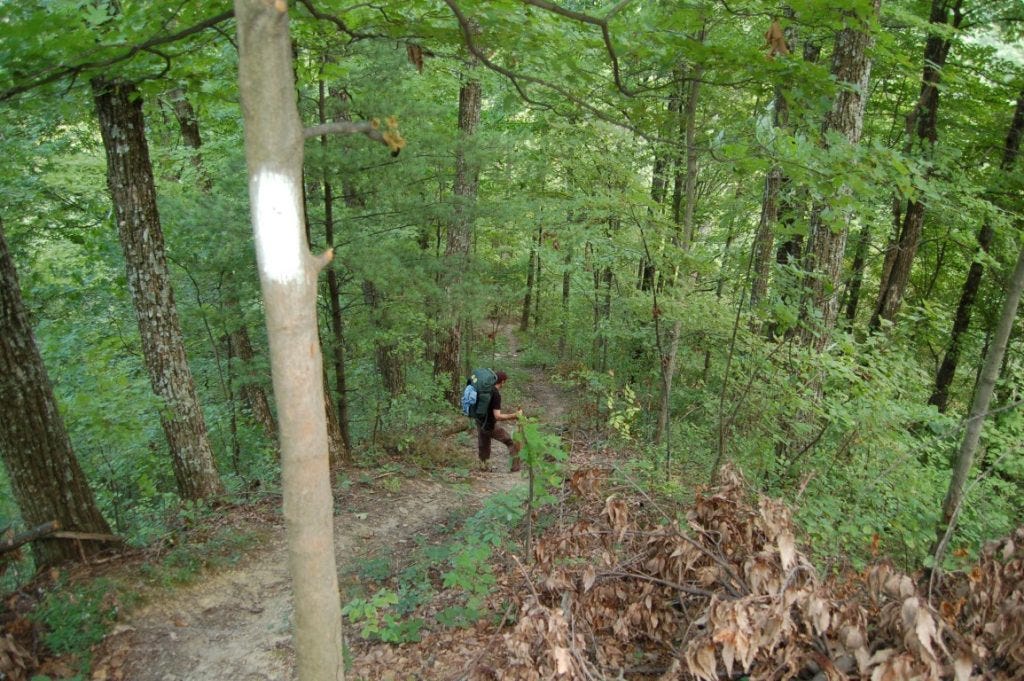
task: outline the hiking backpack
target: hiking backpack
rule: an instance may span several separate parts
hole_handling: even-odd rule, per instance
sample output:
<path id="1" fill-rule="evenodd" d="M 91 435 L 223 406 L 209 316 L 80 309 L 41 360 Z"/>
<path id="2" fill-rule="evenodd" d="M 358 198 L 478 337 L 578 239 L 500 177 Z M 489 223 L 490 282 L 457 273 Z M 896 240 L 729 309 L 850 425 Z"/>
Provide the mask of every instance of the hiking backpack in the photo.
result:
<path id="1" fill-rule="evenodd" d="M 490 369 L 486 368 L 474 369 L 470 376 L 462 396 L 461 403 L 463 414 L 481 422 L 485 420 L 489 410 L 493 390 L 497 379 L 496 374 Z"/>

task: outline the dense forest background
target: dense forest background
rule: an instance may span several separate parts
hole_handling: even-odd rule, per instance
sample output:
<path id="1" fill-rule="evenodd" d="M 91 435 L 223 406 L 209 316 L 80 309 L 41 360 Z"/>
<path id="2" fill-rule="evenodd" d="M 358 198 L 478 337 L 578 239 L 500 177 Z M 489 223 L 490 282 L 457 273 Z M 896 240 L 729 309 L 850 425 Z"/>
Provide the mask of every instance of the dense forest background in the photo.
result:
<path id="1" fill-rule="evenodd" d="M 352 5 L 302 0 L 289 10 L 298 109 L 307 131 L 303 175 L 305 230 L 312 253 L 333 249 L 318 301 L 333 463 L 370 466 L 385 453 L 413 457 L 453 421 L 453 396 L 471 367 L 490 363 L 499 327 L 517 326 L 524 364 L 543 367 L 562 387 L 580 422 L 603 427 L 608 448 L 623 452 L 654 488 L 684 494 L 731 461 L 761 490 L 796 502 L 798 520 L 818 555 L 856 564 L 883 553 L 907 569 L 929 565 L 948 522 L 951 479 L 958 521 L 944 560 L 952 568 L 1019 524 L 1024 510 L 1024 332 L 1014 306 L 983 419 L 968 420 L 1005 320 L 1021 243 L 1024 178 L 1017 154 L 1024 125 L 1024 15 L 1017 1 L 918 0 L 618 2 L 383 2 Z M 2 252 L 17 275 L 4 278 L 4 337 L 25 318 L 46 371 L 30 381 L 52 389 L 71 455 L 41 473 L 57 486 L 11 487 L 20 465 L 15 423 L 37 423 L 28 403 L 0 405 L 4 470 L 0 472 L 0 527 L 20 532 L 47 520 L 25 505 L 82 481 L 109 531 L 141 546 L 163 535 L 168 517 L 225 494 L 238 498 L 279 485 L 277 429 L 246 179 L 235 23 L 228 2 L 4 2 L 0 12 Z M 153 354 L 178 333 L 212 468 L 189 468 L 168 424 L 183 397 L 162 391 Z M 136 181 L 112 168 L 130 120 L 141 120 L 156 209 L 143 217 Z M 980 445 L 960 483 L 954 478 L 968 424 L 984 422 Z M 155 276 L 136 270 L 163 260 L 169 294 L 142 295 Z M 155 332 L 143 323 L 160 303 L 179 320 Z M 5 589 L 32 574 L 28 557 L 3 574 Z"/>

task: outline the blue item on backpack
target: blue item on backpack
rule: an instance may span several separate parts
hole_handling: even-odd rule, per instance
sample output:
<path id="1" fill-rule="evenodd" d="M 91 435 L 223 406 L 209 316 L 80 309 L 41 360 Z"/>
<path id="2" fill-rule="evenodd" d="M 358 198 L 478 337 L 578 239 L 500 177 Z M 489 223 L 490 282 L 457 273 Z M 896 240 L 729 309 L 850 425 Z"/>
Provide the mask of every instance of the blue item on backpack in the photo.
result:
<path id="1" fill-rule="evenodd" d="M 470 381 L 465 388 L 461 398 L 461 405 L 462 413 L 466 416 L 471 416 L 473 407 L 476 405 L 478 394 L 476 389 Z"/>

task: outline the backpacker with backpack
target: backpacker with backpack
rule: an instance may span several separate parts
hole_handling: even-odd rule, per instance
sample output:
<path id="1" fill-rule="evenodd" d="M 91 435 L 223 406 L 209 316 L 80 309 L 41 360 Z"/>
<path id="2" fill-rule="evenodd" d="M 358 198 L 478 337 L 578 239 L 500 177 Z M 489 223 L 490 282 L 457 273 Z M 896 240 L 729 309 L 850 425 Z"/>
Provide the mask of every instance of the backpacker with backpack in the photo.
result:
<path id="1" fill-rule="evenodd" d="M 468 380 L 461 399 L 461 405 L 463 414 L 475 419 L 481 425 L 486 419 L 490 406 L 493 391 L 497 378 L 495 372 L 487 368 L 474 369 Z"/>

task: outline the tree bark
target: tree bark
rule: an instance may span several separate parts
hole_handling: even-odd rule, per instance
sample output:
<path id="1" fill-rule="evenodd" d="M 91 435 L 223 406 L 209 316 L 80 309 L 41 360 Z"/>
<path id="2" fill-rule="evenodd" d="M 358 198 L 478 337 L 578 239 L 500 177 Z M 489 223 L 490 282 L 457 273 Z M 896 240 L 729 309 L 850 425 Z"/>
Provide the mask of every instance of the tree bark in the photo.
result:
<path id="1" fill-rule="evenodd" d="M 771 268 L 775 226 L 778 222 L 778 199 L 783 177 L 782 167 L 775 165 L 766 173 L 761 212 L 754 243 L 753 281 L 751 289 L 751 309 L 755 311 L 767 295 Z M 753 329 L 756 334 L 759 323 L 752 322 L 756 328 Z"/>
<path id="2" fill-rule="evenodd" d="M 345 459 L 350 458 L 352 445 L 349 425 L 344 320 L 342 313 L 338 273 L 334 267 L 327 267 L 327 277 L 330 312 L 330 325 L 333 338 L 331 345 L 331 359 L 335 380 L 335 402 L 337 430 L 345 449 Z M 334 248 L 334 196 L 333 187 L 325 167 L 323 178 L 325 240 L 329 248 Z M 324 125 L 327 121 L 326 108 L 326 94 L 324 80 L 319 80 L 318 107 L 319 122 Z M 353 206 L 359 203 L 359 199 L 343 184 L 342 193 L 346 205 Z M 322 135 L 320 140 L 321 148 L 326 151 L 327 143 L 327 135 Z M 343 118 L 347 115 L 347 111 L 342 113 Z"/>
<path id="3" fill-rule="evenodd" d="M 845 317 L 851 325 L 855 321 L 862 286 L 867 255 L 871 241 L 870 224 L 865 224 L 859 232 L 849 285 L 846 294 Z"/>
<path id="4" fill-rule="evenodd" d="M 566 252 L 563 263 L 562 282 L 561 311 L 561 327 L 558 348 L 558 355 L 560 359 L 564 359 L 566 355 L 567 347 L 568 326 L 571 283 L 572 249 L 566 246 Z"/>
<path id="5" fill-rule="evenodd" d="M 535 329 L 539 327 L 540 321 L 541 287 L 541 272 L 542 262 L 541 255 L 543 247 L 543 237 L 544 231 L 543 224 L 540 224 L 537 231 L 534 281 L 533 288 L 533 324 Z"/>
<path id="6" fill-rule="evenodd" d="M 383 296 L 374 283 L 369 280 L 364 280 L 362 286 L 364 299 L 369 309 L 371 327 L 373 331 L 376 364 L 386 393 L 391 396 L 397 396 L 405 391 L 405 377 L 401 360 L 395 342 L 388 339 L 388 335 L 391 331 Z"/>
<path id="7" fill-rule="evenodd" d="M 96 79 L 91 81 L 107 159 L 107 177 L 125 260 L 128 284 L 139 326 L 144 360 L 154 392 L 163 403 L 160 418 L 171 452 L 179 494 L 188 499 L 202 499 L 221 494 L 223 490 L 207 435 L 207 429 L 186 355 L 164 250 L 164 241 L 157 208 L 155 189 L 145 134 L 141 98 L 134 84 Z"/>
<path id="8" fill-rule="evenodd" d="M 667 191 L 667 172 L 670 166 L 670 160 L 667 150 L 662 147 L 655 147 L 650 195 L 653 203 L 659 206 L 664 203 Z M 639 288 L 644 291 L 651 290 L 655 283 L 656 265 L 645 255 L 641 257 L 639 272 Z M 674 91 L 667 105 L 669 115 L 673 117 L 678 114 L 676 102 L 678 98 Z M 652 217 L 656 214 L 653 209 L 648 212 Z"/>
<path id="9" fill-rule="evenodd" d="M 774 237 L 779 218 L 779 195 L 784 182 L 784 173 L 782 167 L 777 164 L 772 166 L 766 174 L 761 213 L 754 243 L 753 280 L 751 287 L 750 308 L 755 311 L 767 295 L 772 262 L 772 251 L 774 247 Z M 789 126 L 789 108 L 782 85 L 777 85 L 774 92 L 773 107 L 773 127 L 780 133 Z M 786 41 L 792 50 L 795 45 L 795 29 L 789 25 L 785 30 Z M 794 14 L 791 8 L 785 7 L 785 14 L 790 19 Z M 759 331 L 760 324 L 752 321 L 754 333 Z"/>
<path id="10" fill-rule="evenodd" d="M 479 80 L 471 78 L 460 89 L 459 114 L 459 129 L 460 139 L 456 154 L 456 171 L 453 192 L 455 201 L 453 215 L 447 234 L 444 269 L 447 273 L 443 285 L 443 304 L 448 308 L 442 313 L 445 327 L 441 330 L 433 375 L 448 375 L 447 400 L 454 405 L 458 405 L 463 381 L 459 361 L 465 322 L 455 294 L 468 261 L 478 183 L 479 165 L 467 151 L 480 120 L 481 108 L 481 85 Z"/>
<path id="11" fill-rule="evenodd" d="M 167 93 L 184 142 L 193 151 L 191 162 L 199 177 L 198 182 L 200 189 L 205 193 L 209 193 L 212 188 L 212 181 L 205 168 L 200 150 L 202 146 L 202 140 L 197 116 L 193 107 L 187 97 L 184 87 L 176 87 Z"/>
<path id="12" fill-rule="evenodd" d="M 961 347 L 961 341 L 969 326 L 974 302 L 979 289 L 984 267 L 977 254 L 988 253 L 994 236 L 994 229 L 987 219 L 983 224 L 977 236 L 978 248 L 963 285 L 948 344 L 936 376 L 934 389 L 929 399 L 929 404 L 935 405 L 940 412 L 945 412 L 948 405 L 949 391 L 958 364 Z M 1004 146 L 1004 151 L 1000 166 L 1001 173 L 1007 174 L 1013 170 L 1020 147 L 1021 139 L 1024 134 L 1024 91 L 1017 100 L 1014 116 Z"/>
<path id="13" fill-rule="evenodd" d="M 344 679 L 340 606 L 335 556 L 323 369 L 316 315 L 317 275 L 331 257 L 331 252 L 314 259 L 304 240 L 302 190 L 303 134 L 297 108 L 286 4 L 254 0 L 235 0 L 239 42 L 239 79 L 244 125 L 250 199 L 260 281 L 265 303 L 274 393 L 278 404 L 282 457 L 282 478 L 289 570 L 293 580 L 297 669 L 299 681 L 339 681 Z"/>
<path id="14" fill-rule="evenodd" d="M 697 178 L 698 173 L 697 150 L 695 141 L 697 108 L 703 65 L 696 64 L 691 74 L 686 101 L 683 112 L 683 138 L 685 145 L 685 165 L 686 171 L 683 185 L 685 193 L 685 208 L 682 213 L 681 233 L 683 237 L 682 250 L 689 253 L 693 242 Z M 672 386 L 673 382 L 682 324 L 680 320 L 676 320 L 669 335 L 667 348 L 662 348 L 663 353 L 660 359 L 661 389 L 659 415 L 654 436 L 654 444 L 659 445 L 665 440 L 669 426 Z M 705 35 L 703 28 L 698 39 L 703 42 Z"/>
<path id="15" fill-rule="evenodd" d="M 941 567 L 942 559 L 962 507 L 965 488 L 981 436 L 982 428 L 987 414 L 1016 316 L 1024 285 L 1024 248 L 1022 246 L 1009 285 L 993 340 L 986 353 L 983 367 L 967 422 L 965 434 L 954 461 L 954 469 L 949 488 L 943 503 L 941 519 L 937 528 L 937 537 L 933 549 L 936 566 Z"/>
<path id="16" fill-rule="evenodd" d="M 529 330 L 532 299 L 534 288 L 535 262 L 537 258 L 537 244 L 531 240 L 531 245 L 529 253 L 527 278 L 526 282 L 526 286 L 520 320 L 519 330 L 524 332 Z"/>
<path id="17" fill-rule="evenodd" d="M 256 377 L 251 375 L 251 367 L 256 357 L 246 325 L 243 321 L 228 336 L 231 355 L 242 362 L 243 368 L 240 390 L 243 400 L 248 407 L 255 421 L 262 426 L 264 433 L 270 440 L 277 441 L 277 429 L 269 399 L 266 392 Z M 237 308 L 237 299 L 233 305 Z"/>
<path id="18" fill-rule="evenodd" d="M 803 343 L 820 351 L 825 348 L 838 316 L 838 292 L 841 281 L 841 269 L 849 226 L 849 215 L 843 215 L 838 230 L 823 221 L 822 214 L 827 205 L 816 203 L 812 208 L 810 219 L 810 235 L 807 247 L 805 270 L 811 275 L 808 284 L 810 301 L 803 313 L 806 327 L 801 331 Z M 871 68 L 870 50 L 874 43 L 867 17 L 862 19 L 850 13 L 844 13 L 847 26 L 836 35 L 831 71 L 840 88 L 822 126 L 822 144 L 827 145 L 827 134 L 836 132 L 843 136 L 849 144 L 857 144 L 861 136 Z M 872 0 L 871 13 L 877 18 L 882 0 Z M 845 186 L 840 189 L 841 194 L 849 194 L 850 188 Z"/>
<path id="19" fill-rule="evenodd" d="M 0 453 L 24 523 L 33 527 L 55 520 L 62 528 L 89 533 L 110 534 L 110 528 L 98 509 L 91 490 L 75 456 L 23 303 L 14 263 L 0 221 Z M 103 544 L 88 542 L 79 547 L 72 541 L 43 538 L 33 543 L 33 555 L 37 569 L 90 555 L 103 548 Z"/>
<path id="20" fill-rule="evenodd" d="M 913 262 L 921 239 L 926 205 L 923 200 L 909 200 L 904 213 L 899 238 L 887 262 L 884 278 L 869 326 L 873 331 L 879 328 L 882 319 L 893 321 L 902 303 L 909 280 Z M 937 117 L 942 69 L 946 61 L 952 40 L 934 33 L 928 36 L 925 47 L 922 83 L 919 98 L 915 107 L 907 117 L 908 140 L 916 122 L 916 135 L 925 159 L 930 162 L 937 139 Z M 953 13 L 952 26 L 958 28 L 963 17 L 961 10 L 961 0 L 957 0 L 950 6 L 950 0 L 932 0 L 930 24 L 945 26 L 950 22 L 950 9 Z M 925 171 L 925 180 L 932 175 L 933 169 L 930 165 Z"/>

